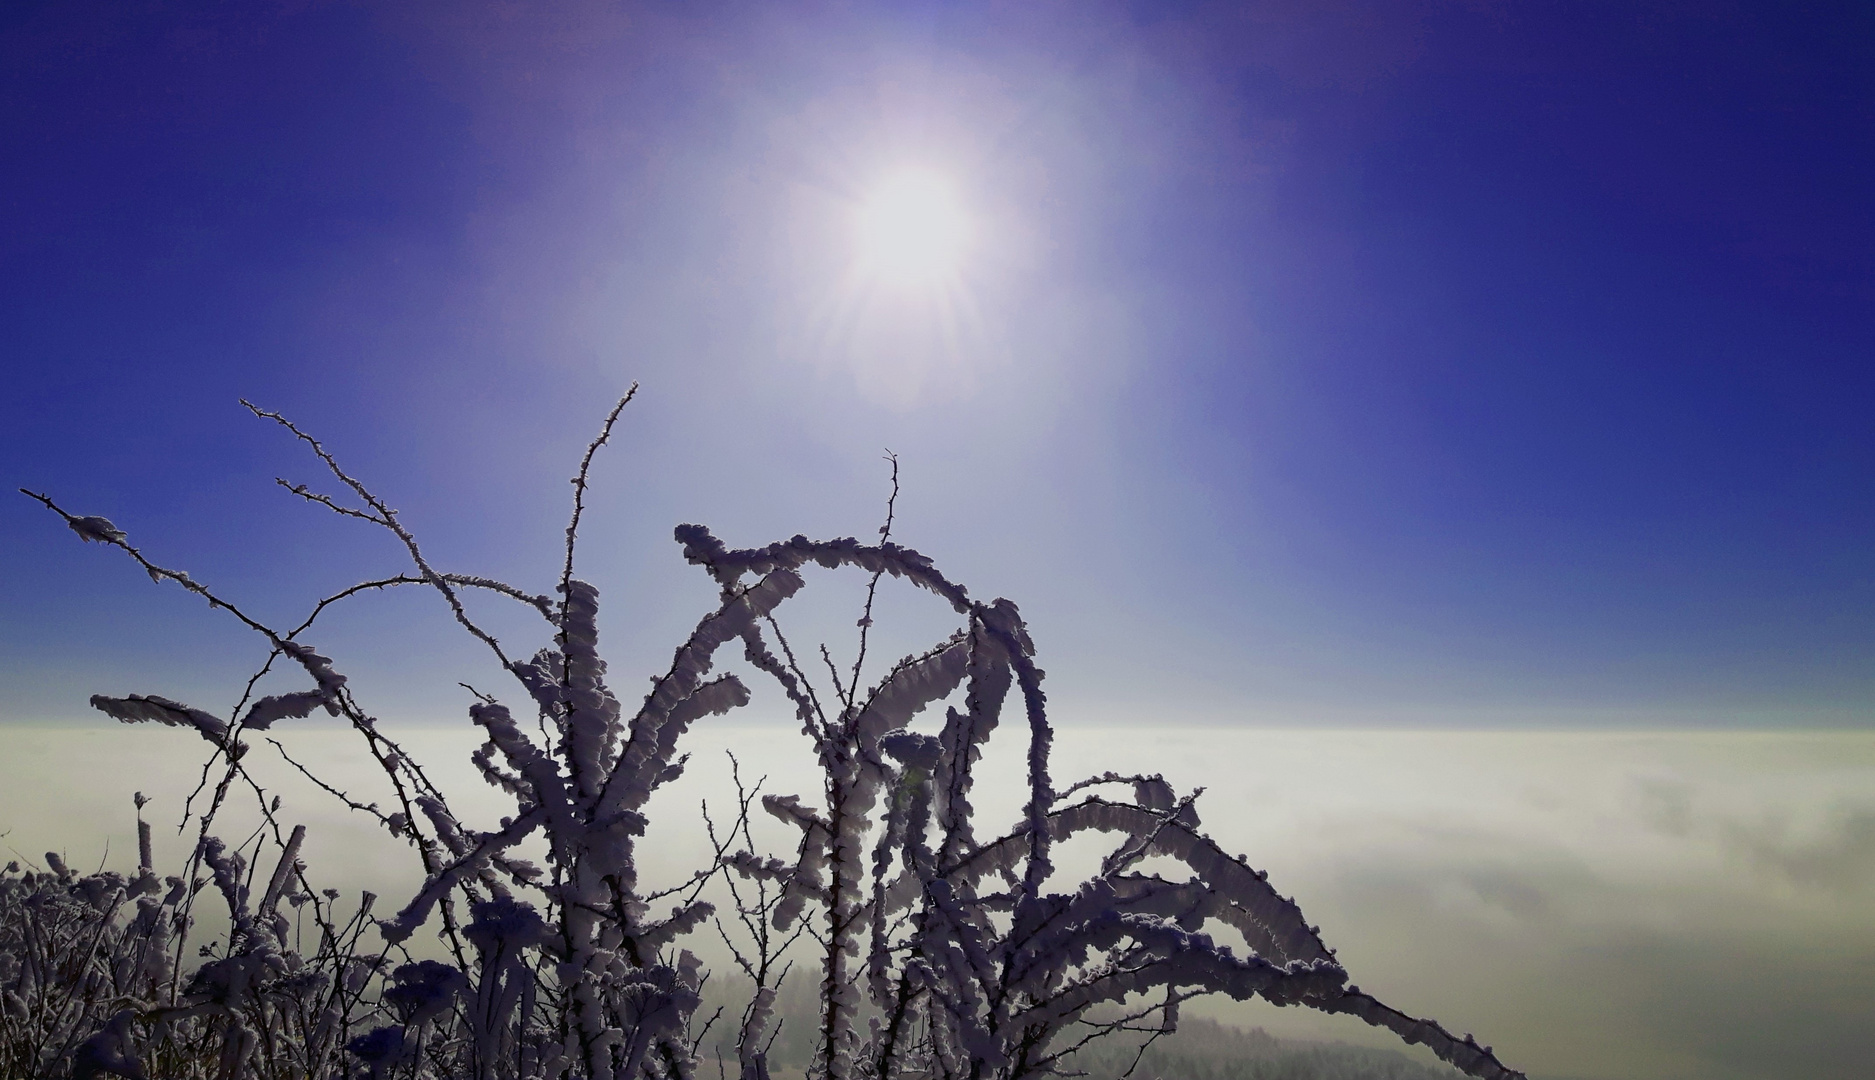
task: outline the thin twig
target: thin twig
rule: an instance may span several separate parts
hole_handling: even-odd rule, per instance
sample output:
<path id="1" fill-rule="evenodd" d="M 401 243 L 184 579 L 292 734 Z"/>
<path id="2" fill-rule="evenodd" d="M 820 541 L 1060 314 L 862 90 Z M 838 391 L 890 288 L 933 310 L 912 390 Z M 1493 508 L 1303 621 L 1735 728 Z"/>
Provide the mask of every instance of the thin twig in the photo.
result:
<path id="1" fill-rule="evenodd" d="M 560 624 L 564 626 L 570 586 L 572 579 L 577 536 L 584 508 L 584 499 L 591 464 L 597 451 L 608 442 L 615 423 L 625 407 L 634 398 L 639 386 L 634 381 L 626 393 L 615 404 L 607 416 L 598 435 L 591 441 L 583 456 L 576 476 L 571 481 L 575 489 L 573 509 L 566 531 L 565 556 L 560 585 Z"/>
<path id="2" fill-rule="evenodd" d="M 880 568 L 874 571 L 869 581 L 866 601 L 858 626 L 860 631 L 858 648 L 846 697 L 849 703 L 857 697 L 857 691 L 868 647 L 869 632 L 873 624 L 873 609 L 878 585 L 885 571 L 882 563 Z M 879 530 L 881 547 L 890 542 L 891 531 L 895 520 L 895 505 L 900 492 L 898 458 L 888 449 L 884 458 L 891 464 L 891 493 L 888 499 L 885 522 Z"/>
<path id="3" fill-rule="evenodd" d="M 444 596 L 457 622 L 492 651 L 505 670 L 512 669 L 512 663 L 495 638 L 470 619 L 457 594 L 449 582 L 428 563 L 414 537 L 399 521 L 396 512 L 368 490 L 362 483 L 347 473 L 321 443 L 281 414 L 261 409 L 245 399 L 240 402 L 258 417 L 278 423 L 307 445 L 335 476 L 348 486 L 382 519 L 380 523 L 401 541 L 424 578 Z"/>

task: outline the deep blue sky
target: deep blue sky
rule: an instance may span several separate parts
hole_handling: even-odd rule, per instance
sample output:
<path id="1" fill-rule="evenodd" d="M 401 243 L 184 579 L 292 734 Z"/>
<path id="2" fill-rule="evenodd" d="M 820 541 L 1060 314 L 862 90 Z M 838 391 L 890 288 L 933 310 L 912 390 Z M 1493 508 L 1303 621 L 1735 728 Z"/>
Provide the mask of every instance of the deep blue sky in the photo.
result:
<path id="1" fill-rule="evenodd" d="M 113 519 L 150 553 L 277 617 L 351 579 L 398 568 L 392 546 L 294 503 L 271 478 L 320 479 L 308 462 L 236 404 L 242 395 L 300 419 L 381 489 L 451 568 L 550 585 L 571 466 L 611 397 L 643 383 L 600 478 L 586 570 L 613 597 L 608 642 L 646 671 L 710 594 L 667 539 L 678 520 L 707 521 L 733 543 L 870 531 L 883 495 L 882 447 L 903 461 L 900 535 L 982 591 L 1022 602 L 1060 701 L 1087 710 L 1150 704 L 1185 715 L 1325 722 L 1869 724 L 1875 678 L 1875 12 L 1865 5 L 1490 3 L 617 5 L 558 4 L 8 4 L 0 14 L 0 448 L 5 480 Z M 255 648 L 173 588 L 160 590 L 17 495 L 0 503 L 0 710 L 15 719 L 76 714 L 94 691 L 221 694 Z M 878 173 L 908 162 L 952 175 L 986 236 L 953 323 L 840 295 L 844 215 Z M 415 597 L 384 602 L 315 640 L 407 712 L 453 716 L 463 703 L 422 696 L 468 655 Z"/>

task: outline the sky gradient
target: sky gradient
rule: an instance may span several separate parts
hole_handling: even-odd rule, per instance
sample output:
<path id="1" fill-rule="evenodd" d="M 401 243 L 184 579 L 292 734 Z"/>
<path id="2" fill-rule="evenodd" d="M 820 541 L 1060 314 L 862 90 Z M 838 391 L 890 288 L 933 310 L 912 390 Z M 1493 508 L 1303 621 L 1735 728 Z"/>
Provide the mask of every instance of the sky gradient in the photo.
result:
<path id="1" fill-rule="evenodd" d="M 274 475 L 310 480 L 309 461 L 237 405 L 243 395 L 306 423 L 463 568 L 532 580 L 548 572 L 572 463 L 609 401 L 636 379 L 644 388 L 602 473 L 589 575 L 637 611 L 620 646 L 654 655 L 690 615 L 668 528 L 701 519 L 734 541 L 869 532 L 881 512 L 886 446 L 904 463 L 900 536 L 979 588 L 1023 603 L 1065 695 L 1092 707 L 1166 702 L 1224 718 L 1495 723 L 1866 725 L 1875 695 L 1875 511 L 1871 509 L 1875 227 L 1870 14 L 1852 6 L 1549 4 L 540 5 L 9 5 L 0 37 L 5 381 L 0 449 L 10 480 L 108 516 L 202 579 L 284 606 L 378 569 L 396 553 L 269 488 Z M 127 589 L 131 571 L 73 545 L 44 511 L 21 498 L 1 510 L 8 712 L 64 715 L 103 674 L 163 671 L 220 650 L 220 629 L 175 598 Z M 847 219 L 877 176 L 908 163 L 950 175 L 982 236 L 949 296 L 908 300 L 852 287 Z"/>

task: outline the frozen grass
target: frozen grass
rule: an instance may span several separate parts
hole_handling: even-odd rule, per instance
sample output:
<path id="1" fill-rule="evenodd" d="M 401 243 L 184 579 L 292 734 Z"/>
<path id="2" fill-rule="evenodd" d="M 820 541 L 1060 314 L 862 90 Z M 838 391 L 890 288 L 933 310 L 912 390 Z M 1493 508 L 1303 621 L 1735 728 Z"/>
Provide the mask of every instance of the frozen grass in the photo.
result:
<path id="1" fill-rule="evenodd" d="M 690 1079 L 704 1059 L 747 1080 L 769 1078 L 788 971 L 812 972 L 814 1028 L 788 1033 L 810 1077 L 1012 1078 L 1065 1073 L 1086 1062 L 1132 1074 L 1176 1027 L 1182 1002 L 1211 993 L 1354 1015 L 1483 1078 L 1520 1077 L 1474 1040 L 1397 1011 L 1358 989 L 1296 905 L 1200 829 L 1195 791 L 1181 793 L 1161 776 L 1108 773 L 1060 785 L 1048 771 L 1053 737 L 1033 643 L 1014 603 L 979 601 L 892 535 L 897 479 L 878 542 L 793 540 L 733 550 L 700 525 L 676 529 L 686 559 L 712 576 L 720 593 L 633 713 L 611 692 L 598 648 L 598 591 L 573 575 L 589 467 L 631 395 L 615 406 L 581 462 L 557 585 L 550 595 L 435 568 L 399 517 L 312 438 L 279 415 L 253 409 L 303 442 L 341 485 L 342 497 L 280 481 L 293 494 L 389 532 L 411 568 L 323 598 L 295 628 L 267 625 L 185 573 L 152 563 L 106 518 L 76 515 L 30 491 L 84 539 L 120 548 L 157 581 L 179 584 L 266 638 L 272 653 L 228 718 L 155 695 L 91 699 L 108 716 L 190 729 L 210 747 L 194 850 L 183 873 L 158 881 L 146 840 L 138 876 L 7 869 L 0 913 L 6 1075 L 166 1077 L 545 1077 Z M 500 696 L 475 689 L 469 718 L 486 735 L 473 764 L 513 805 L 496 829 L 478 830 L 457 816 L 444 792 L 356 700 L 344 675 L 304 639 L 327 608 L 362 593 L 410 585 L 434 590 L 456 622 L 514 678 L 520 718 Z M 334 778 L 312 777 L 333 797 L 412 847 L 425 881 L 398 911 L 378 913 L 371 897 L 347 912 L 307 880 L 301 841 L 244 763 L 251 733 L 322 710 L 349 723 L 396 796 L 388 808 L 354 799 Z M 682 737 L 695 722 L 749 703 L 748 679 L 773 686 L 792 708 L 821 775 L 816 804 L 743 784 L 690 877 L 662 892 L 640 888 L 637 851 L 652 794 L 683 773 Z M 866 584 L 851 664 L 794 646 L 779 617 L 811 566 L 859 572 Z M 870 676 L 868 652 L 876 598 L 888 578 L 922 589 L 955 614 L 956 632 Z M 1006 720 L 1025 744 L 1024 806 L 1013 824 L 989 829 L 970 803 L 979 756 Z M 462 603 L 471 589 L 507 598 L 538 616 L 547 642 L 529 659 L 510 655 Z M 747 993 L 738 1005 L 703 1009 L 707 973 L 685 944 L 699 931 L 720 938 Z M 231 800 L 253 798 L 261 827 L 231 847 L 214 830 Z M 227 932 L 190 950 L 198 897 L 213 892 L 225 910 Z M 276 665 L 303 670 L 310 688 L 257 698 L 255 688 Z M 777 850 L 757 837 L 757 810 L 786 824 L 792 839 Z M 1061 850 L 1092 843 L 1104 855 L 1060 862 Z M 1124 1068 L 1099 1055 L 1130 1036 Z"/>

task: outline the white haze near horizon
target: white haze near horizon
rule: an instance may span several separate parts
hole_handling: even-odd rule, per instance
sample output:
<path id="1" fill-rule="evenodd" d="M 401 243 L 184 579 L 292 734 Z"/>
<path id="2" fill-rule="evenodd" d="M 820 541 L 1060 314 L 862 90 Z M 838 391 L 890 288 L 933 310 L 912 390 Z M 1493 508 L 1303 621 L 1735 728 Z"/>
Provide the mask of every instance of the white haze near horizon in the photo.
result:
<path id="1" fill-rule="evenodd" d="M 1770 1080 L 1861 1077 L 1875 1050 L 1875 732 L 1558 732 L 1257 729 L 1169 722 L 1135 725 L 1061 723 L 1053 759 L 1056 784 L 1104 770 L 1161 772 L 1182 788 L 1203 784 L 1204 827 L 1300 901 L 1363 988 L 1404 1009 L 1475 1033 L 1535 1078 Z M 79 721 L 63 724 L 8 722 L 0 768 L 0 828 L 11 859 L 57 848 L 82 867 L 129 864 L 136 849 L 130 792 L 153 794 L 152 820 L 171 823 L 198 773 L 202 744 L 176 731 Z M 674 881 L 706 854 L 698 802 L 708 798 L 720 823 L 731 802 L 726 750 L 770 791 L 815 793 L 805 741 L 787 722 L 703 724 L 689 736 L 690 772 L 658 796 L 641 864 L 647 884 Z M 413 879 L 401 848 L 290 774 L 258 737 L 252 758 L 271 789 L 286 795 L 286 818 L 308 823 L 310 877 L 321 885 L 383 892 L 382 908 L 395 908 Z M 445 786 L 463 816 L 490 826 L 504 805 L 465 764 L 476 737 L 464 726 L 408 726 L 397 735 Z M 385 799 L 348 731 L 314 725 L 280 733 L 295 756 L 368 799 Z M 983 833 L 1012 819 L 1022 794 L 1019 726 L 1006 723 L 988 754 L 976 798 Z M 1197 1010 L 1283 1034 L 1397 1046 L 1358 1023 L 1292 1010 L 1224 1003 Z M 185 845 L 170 829 L 158 858 L 174 871 Z M 787 836 L 765 823 L 759 826 L 779 848 Z"/>

